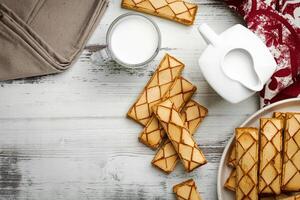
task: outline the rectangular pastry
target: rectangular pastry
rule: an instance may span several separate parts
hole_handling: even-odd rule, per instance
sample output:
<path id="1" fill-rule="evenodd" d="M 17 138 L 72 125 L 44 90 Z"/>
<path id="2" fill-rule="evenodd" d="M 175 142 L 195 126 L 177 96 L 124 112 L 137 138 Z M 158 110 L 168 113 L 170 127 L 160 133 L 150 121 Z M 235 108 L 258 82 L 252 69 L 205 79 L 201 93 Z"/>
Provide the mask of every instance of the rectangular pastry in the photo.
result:
<path id="1" fill-rule="evenodd" d="M 174 148 L 178 154 L 183 164 L 186 171 L 190 172 L 198 167 L 207 163 L 206 159 L 202 152 L 188 130 L 183 121 L 180 114 L 177 110 L 172 101 L 169 99 L 153 107 L 153 111 L 162 126 L 166 132 L 169 139 L 172 143 Z"/>
<path id="2" fill-rule="evenodd" d="M 167 139 L 164 143 L 159 149 L 155 155 L 152 161 L 152 165 L 160 169 L 166 173 L 169 173 L 173 171 L 178 161 L 180 160 L 177 153 L 169 139 Z M 196 102 L 192 100 L 190 100 L 186 105 L 181 113 L 182 118 L 185 122 L 185 125 L 188 129 L 192 135 L 196 132 L 196 130 L 207 114 L 208 110 L 204 107 L 200 105 Z"/>
<path id="3" fill-rule="evenodd" d="M 191 83 L 185 79 L 181 77 L 180 77 L 176 79 L 171 87 L 165 95 L 163 99 L 163 100 L 170 99 L 180 111 L 181 111 L 185 104 L 189 101 L 196 90 L 196 87 Z M 157 118 L 153 115 L 142 131 L 139 136 L 139 141 L 151 148 L 154 149 L 158 148 L 162 141 L 165 136 L 165 132 L 161 126 L 159 124 Z"/>
<path id="4" fill-rule="evenodd" d="M 230 150 L 229 157 L 227 159 L 227 165 L 231 167 L 234 167 L 234 169 L 236 164 L 235 161 L 236 163 L 235 152 L 235 145 L 232 145 L 231 149 Z M 273 118 L 276 118 L 284 120 L 285 118 L 285 113 L 279 112 L 274 112 L 273 116 L 275 117 Z M 235 143 L 235 142 L 236 141 L 232 142 Z"/>
<path id="5" fill-rule="evenodd" d="M 251 200 L 258 200 L 258 190 L 257 186 L 258 180 L 258 128 L 237 128 L 235 133 L 236 149 L 236 186 L 237 184 L 236 191 L 236 200 L 248 199 Z"/>
<path id="6" fill-rule="evenodd" d="M 232 191 L 235 191 L 236 189 L 236 169 L 232 169 L 232 170 L 229 176 L 224 185 L 224 187 Z"/>
<path id="7" fill-rule="evenodd" d="M 194 22 L 197 12 L 198 6 L 195 4 L 190 3 L 182 0 L 122 0 L 122 7 L 125 8 L 141 12 L 146 13 L 164 18 L 181 23 L 182 24 L 188 25 L 192 25 Z"/>
<path id="8" fill-rule="evenodd" d="M 300 191 L 300 113 L 287 113 L 286 116 L 284 136 L 284 149 L 283 160 L 282 181 L 282 190 L 287 191 Z"/>
<path id="9" fill-rule="evenodd" d="M 160 63 L 156 70 L 138 98 L 131 108 L 128 110 L 127 116 L 131 118 L 140 124 L 145 125 L 150 119 L 152 115 L 152 106 L 160 102 L 169 89 L 173 83 L 175 79 L 179 77 L 185 65 L 179 61 L 175 58 L 167 54 L 166 54 Z"/>
<path id="10" fill-rule="evenodd" d="M 271 118 L 260 118 L 260 144 L 259 177 L 259 194 L 270 194 L 277 195 L 281 193 L 281 185 L 282 163 L 282 159 L 281 155 L 282 151 L 282 146 L 283 148 L 282 141 L 283 122 L 281 119 Z"/>
<path id="11" fill-rule="evenodd" d="M 173 190 L 178 200 L 201 200 L 201 198 L 197 190 L 197 187 L 193 179 L 189 179 L 189 180 L 183 182 L 174 186 L 173 185 Z"/>

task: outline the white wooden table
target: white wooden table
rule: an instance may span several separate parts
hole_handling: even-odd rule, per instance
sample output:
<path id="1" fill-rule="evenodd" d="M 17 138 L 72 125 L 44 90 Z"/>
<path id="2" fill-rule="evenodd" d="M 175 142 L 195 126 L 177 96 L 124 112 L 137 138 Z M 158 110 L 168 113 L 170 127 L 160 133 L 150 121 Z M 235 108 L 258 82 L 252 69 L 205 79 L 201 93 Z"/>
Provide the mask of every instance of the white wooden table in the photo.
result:
<path id="1" fill-rule="evenodd" d="M 232 134 L 233 128 L 237 126 L 259 107 L 257 96 L 234 106 L 221 99 L 208 85 L 204 79 L 197 65 L 197 60 L 205 45 L 197 30 L 197 25 L 202 22 L 206 22 L 219 32 L 241 21 L 221 1 L 207 0 L 198 0 L 199 8 L 196 24 L 192 27 L 188 27 L 152 16 L 160 27 L 163 39 L 161 51 L 149 68 L 138 70 L 127 70 L 113 63 L 103 64 L 97 58 L 97 54 L 92 54 L 92 47 L 87 47 L 76 64 L 69 70 L 62 74 L 12 81 L 0 82 L 0 199 L 50 199 L 60 200 L 71 199 L 174 199 L 172 192 L 173 185 L 189 178 L 194 178 L 204 199 L 212 200 L 217 199 L 216 192 L 216 179 L 219 160 L 224 146 Z M 209 163 L 189 174 L 184 171 L 182 166 L 178 165 L 175 171 L 171 175 L 166 175 L 151 166 L 150 162 L 155 152 L 138 142 L 137 137 L 142 127 L 125 117 L 127 111 L 149 78 L 166 51 L 185 63 L 184 76 L 199 88 L 194 98 L 209 109 L 209 115 L 198 130 L 195 137 L 207 157 Z M 90 40 L 89 45 L 103 44 L 105 37 L 105 33 L 111 21 L 119 15 L 128 11 L 120 8 L 120 1 L 112 0 L 105 16 Z"/>

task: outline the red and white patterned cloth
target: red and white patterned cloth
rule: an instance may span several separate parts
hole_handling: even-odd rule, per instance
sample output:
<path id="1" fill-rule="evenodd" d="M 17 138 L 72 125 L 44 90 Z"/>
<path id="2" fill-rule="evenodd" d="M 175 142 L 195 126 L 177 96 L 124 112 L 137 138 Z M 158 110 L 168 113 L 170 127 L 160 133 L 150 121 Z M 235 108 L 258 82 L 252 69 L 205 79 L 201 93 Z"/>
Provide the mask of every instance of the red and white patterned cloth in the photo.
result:
<path id="1" fill-rule="evenodd" d="M 248 28 L 258 35 L 267 46 L 273 55 L 277 63 L 277 69 L 276 71 L 260 93 L 261 99 L 261 107 L 287 98 L 300 97 L 300 0 L 224 0 L 227 4 L 241 15 L 244 19 Z"/>

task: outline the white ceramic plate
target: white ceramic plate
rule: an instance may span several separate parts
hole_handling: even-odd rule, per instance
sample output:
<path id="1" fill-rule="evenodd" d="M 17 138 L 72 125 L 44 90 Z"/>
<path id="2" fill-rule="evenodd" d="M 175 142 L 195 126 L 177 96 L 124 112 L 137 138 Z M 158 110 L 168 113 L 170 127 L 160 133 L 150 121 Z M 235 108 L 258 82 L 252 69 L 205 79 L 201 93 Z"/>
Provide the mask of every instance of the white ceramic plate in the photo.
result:
<path id="1" fill-rule="evenodd" d="M 300 112 L 300 98 L 296 98 L 294 99 L 290 99 L 278 102 L 264 108 L 258 111 L 248 118 L 240 127 L 259 127 L 259 119 L 263 117 L 271 117 L 273 114 L 273 112 Z M 234 200 L 235 195 L 236 194 L 224 188 L 224 184 L 229 175 L 231 171 L 231 168 L 226 165 L 226 161 L 229 153 L 229 150 L 231 146 L 233 141 L 233 136 L 229 141 L 224 150 L 221 159 L 218 172 L 218 178 L 217 187 L 218 199 L 221 200 Z"/>

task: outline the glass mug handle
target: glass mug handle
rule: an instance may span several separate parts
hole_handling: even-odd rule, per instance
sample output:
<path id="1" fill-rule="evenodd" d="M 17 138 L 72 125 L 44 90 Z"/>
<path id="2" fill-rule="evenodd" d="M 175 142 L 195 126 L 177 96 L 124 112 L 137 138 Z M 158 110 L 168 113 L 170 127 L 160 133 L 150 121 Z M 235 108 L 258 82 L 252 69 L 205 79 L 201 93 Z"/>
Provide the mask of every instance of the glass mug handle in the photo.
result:
<path id="1" fill-rule="evenodd" d="M 112 60 L 113 60 L 109 52 L 108 47 L 107 45 L 91 45 L 86 47 L 92 54 L 91 58 L 92 62 L 93 62 L 97 64 L 104 64 Z"/>
<path id="2" fill-rule="evenodd" d="M 112 56 L 111 58 L 107 45 L 100 45 L 100 47 L 98 51 L 98 54 L 101 60 L 105 63 L 112 60 Z"/>

